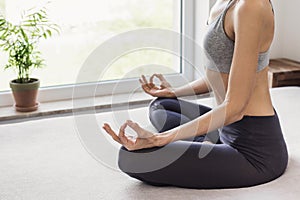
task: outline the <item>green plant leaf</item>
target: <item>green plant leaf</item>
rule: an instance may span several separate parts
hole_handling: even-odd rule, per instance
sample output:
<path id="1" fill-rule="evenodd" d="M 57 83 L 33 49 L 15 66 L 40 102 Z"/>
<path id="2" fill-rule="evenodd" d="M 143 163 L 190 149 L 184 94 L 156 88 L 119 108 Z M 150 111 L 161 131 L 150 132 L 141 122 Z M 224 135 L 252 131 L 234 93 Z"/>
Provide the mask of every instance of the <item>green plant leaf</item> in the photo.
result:
<path id="1" fill-rule="evenodd" d="M 28 38 L 23 29 L 20 27 L 20 30 L 23 37 L 26 43 L 28 43 Z"/>
<path id="2" fill-rule="evenodd" d="M 52 35 L 52 34 L 51 30 L 47 29 L 46 31 L 48 34 L 50 38 Z"/>
<path id="3" fill-rule="evenodd" d="M 54 31 L 58 33 L 60 32 L 60 28 L 57 24 L 51 23 L 48 18 L 47 11 L 45 7 L 44 7 L 39 10 L 31 9 L 26 11 L 22 13 L 22 20 L 20 25 L 14 25 L 6 20 L 4 16 L 0 16 L 0 46 L 2 50 L 7 51 L 9 56 L 5 69 L 12 68 L 16 70 L 19 82 L 25 82 L 30 80 L 29 76 L 31 69 L 38 68 L 45 66 L 45 61 L 42 57 L 41 52 L 36 50 L 38 42 L 41 37 L 45 38 L 45 39 L 52 36 Z"/>

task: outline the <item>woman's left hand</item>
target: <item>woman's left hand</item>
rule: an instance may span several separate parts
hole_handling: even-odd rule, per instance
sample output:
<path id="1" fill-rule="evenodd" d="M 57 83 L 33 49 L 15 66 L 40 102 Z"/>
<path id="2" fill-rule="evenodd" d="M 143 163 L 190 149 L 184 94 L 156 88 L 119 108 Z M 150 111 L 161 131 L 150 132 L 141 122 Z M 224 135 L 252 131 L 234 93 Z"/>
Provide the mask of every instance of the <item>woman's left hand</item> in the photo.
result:
<path id="1" fill-rule="evenodd" d="M 130 151 L 141 149 L 154 147 L 159 146 L 158 137 L 153 133 L 144 129 L 136 123 L 129 120 L 121 126 L 119 130 L 119 134 L 117 135 L 115 131 L 113 131 L 109 124 L 105 123 L 103 126 L 103 128 L 114 140 L 122 145 L 127 149 Z M 137 133 L 138 137 L 135 139 L 133 139 L 125 135 L 125 130 L 128 125 L 131 128 Z"/>

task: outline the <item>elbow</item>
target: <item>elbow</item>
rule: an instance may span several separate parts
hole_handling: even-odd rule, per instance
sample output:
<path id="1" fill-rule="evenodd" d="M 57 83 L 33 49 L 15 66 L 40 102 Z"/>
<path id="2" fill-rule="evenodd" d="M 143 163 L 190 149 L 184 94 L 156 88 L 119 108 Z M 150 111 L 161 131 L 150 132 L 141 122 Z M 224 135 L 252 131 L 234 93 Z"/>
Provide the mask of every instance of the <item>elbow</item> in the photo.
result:
<path id="1" fill-rule="evenodd" d="M 243 116 L 244 118 L 244 113 L 241 111 L 239 112 L 234 113 L 234 114 L 231 120 L 233 121 L 231 123 L 242 120 Z"/>
<path id="2" fill-rule="evenodd" d="M 225 120 L 225 124 L 230 124 L 240 120 L 244 117 L 244 113 L 246 106 L 246 104 L 239 103 L 230 101 L 225 101 L 224 104 L 225 104 L 226 116 Z"/>

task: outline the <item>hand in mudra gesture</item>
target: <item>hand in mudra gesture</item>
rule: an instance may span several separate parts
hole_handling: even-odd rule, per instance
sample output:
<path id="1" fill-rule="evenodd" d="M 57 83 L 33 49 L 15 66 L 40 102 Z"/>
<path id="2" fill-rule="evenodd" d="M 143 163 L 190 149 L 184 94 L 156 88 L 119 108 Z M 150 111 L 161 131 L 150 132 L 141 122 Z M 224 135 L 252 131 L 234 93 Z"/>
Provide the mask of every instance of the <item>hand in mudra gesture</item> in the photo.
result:
<path id="1" fill-rule="evenodd" d="M 145 76 L 143 74 L 141 77 L 139 80 L 139 81 L 141 84 L 143 90 L 148 94 L 154 97 L 176 97 L 175 93 L 172 87 L 167 81 L 162 74 L 153 74 L 150 78 L 149 83 L 147 80 Z M 154 78 L 158 78 L 159 79 L 161 83 L 159 87 L 154 84 L 153 82 Z"/>
<path id="2" fill-rule="evenodd" d="M 161 142 L 155 134 L 141 127 L 136 123 L 130 120 L 127 120 L 120 128 L 118 133 L 117 133 L 111 128 L 109 124 L 105 123 L 102 128 L 117 142 L 122 145 L 128 150 L 130 151 L 159 146 L 162 146 Z M 131 136 L 126 135 L 126 127 L 130 127 L 131 128 L 136 132 L 137 136 L 138 137 L 134 138 Z"/>

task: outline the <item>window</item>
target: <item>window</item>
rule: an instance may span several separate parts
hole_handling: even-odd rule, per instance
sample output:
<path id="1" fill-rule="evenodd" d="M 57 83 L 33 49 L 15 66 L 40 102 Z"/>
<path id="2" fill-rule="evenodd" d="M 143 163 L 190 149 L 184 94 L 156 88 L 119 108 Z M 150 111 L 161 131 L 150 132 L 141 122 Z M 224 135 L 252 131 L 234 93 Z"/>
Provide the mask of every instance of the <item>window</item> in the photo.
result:
<path id="1" fill-rule="evenodd" d="M 80 69 L 88 57 L 97 47 L 110 38 L 124 32 L 142 28 L 152 28 L 169 29 L 179 33 L 187 32 L 192 33 L 191 25 L 186 26 L 183 18 L 184 12 L 184 8 L 191 9 L 191 5 L 185 7 L 186 2 L 181 0 L 113 0 L 109 1 L 103 0 L 87 0 L 83 1 L 61 0 L 52 0 L 47 6 L 51 19 L 61 27 L 61 33 L 46 40 L 41 40 L 40 44 L 40 48 L 46 61 L 46 67 L 33 71 L 32 77 L 38 77 L 41 81 L 43 100 L 51 100 L 69 98 L 72 91 L 72 84 L 77 83 L 76 79 Z M 119 57 L 118 59 L 113 61 L 104 75 L 97 79 L 93 78 L 84 81 L 85 83 L 94 84 L 101 82 L 109 85 L 113 84 L 113 80 L 124 81 L 124 84 L 133 84 L 130 78 L 137 77 L 141 74 L 149 75 L 156 72 L 174 76 L 186 73 L 188 70 L 184 68 L 180 56 L 155 49 L 142 49 L 137 51 L 133 51 Z M 42 4 L 37 0 L 27 0 L 25 6 L 23 0 L 0 0 L 0 8 L 3 13 L 12 20 L 17 21 L 21 11 Z M 16 77 L 12 71 L 6 70 L 4 73 L 1 68 L 0 79 L 0 91 L 5 91 L 9 90 L 8 82 Z M 4 66 L 5 60 L 0 58 L 0 65 Z M 150 66 L 164 66 L 157 71 L 157 67 Z M 189 10 L 188 14 L 192 15 L 194 13 Z M 1 51 L 1 57 L 5 56 Z M 138 68 L 138 70 L 132 70 Z"/>

